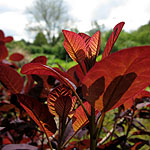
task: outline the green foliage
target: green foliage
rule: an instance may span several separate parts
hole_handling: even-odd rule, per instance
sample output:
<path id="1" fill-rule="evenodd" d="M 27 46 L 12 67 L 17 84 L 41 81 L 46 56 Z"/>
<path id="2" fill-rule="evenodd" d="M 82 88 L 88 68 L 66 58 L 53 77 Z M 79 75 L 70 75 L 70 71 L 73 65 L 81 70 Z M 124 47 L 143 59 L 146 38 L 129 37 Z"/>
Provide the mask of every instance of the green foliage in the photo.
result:
<path id="1" fill-rule="evenodd" d="M 8 43 L 6 44 L 8 49 L 15 49 L 16 47 L 24 49 L 26 49 L 26 46 L 27 44 L 25 40 L 21 40 L 19 41 L 13 41 L 10 43 Z"/>
<path id="2" fill-rule="evenodd" d="M 55 55 L 57 59 L 58 58 L 64 60 L 71 61 L 71 60 L 68 55 L 63 46 L 63 43 L 62 42 L 58 42 L 57 45 L 52 46 L 48 45 L 44 45 L 40 46 L 31 45 L 27 47 L 28 51 L 32 54 L 40 53 L 41 54 L 43 53 L 47 55 Z"/>
<path id="3" fill-rule="evenodd" d="M 48 43 L 46 38 L 44 34 L 41 32 L 39 32 L 36 36 L 34 41 L 34 45 L 39 46 L 40 46 L 44 45 Z"/>
<path id="4" fill-rule="evenodd" d="M 43 53 L 48 54 L 52 54 L 52 47 L 49 45 L 42 45 L 41 50 L 42 48 Z"/>
<path id="5" fill-rule="evenodd" d="M 29 45 L 31 46 L 28 46 L 27 50 L 32 54 L 41 53 L 43 53 L 43 51 L 42 47 L 37 46 L 33 45 Z"/>
<path id="6" fill-rule="evenodd" d="M 134 39 L 131 40 L 134 40 L 139 43 L 143 45 L 143 44 L 148 45 L 146 44 L 150 44 L 150 24 L 146 24 L 146 25 L 141 26 L 138 30 L 133 32 L 132 34 Z"/>
<path id="7" fill-rule="evenodd" d="M 112 51 L 114 52 L 119 50 L 122 49 L 131 47 L 138 46 L 141 44 L 134 40 L 135 38 L 134 39 L 135 36 L 131 33 L 127 33 L 129 32 L 122 31 L 119 36 L 119 37 L 116 42 L 116 43 L 113 48 Z"/>

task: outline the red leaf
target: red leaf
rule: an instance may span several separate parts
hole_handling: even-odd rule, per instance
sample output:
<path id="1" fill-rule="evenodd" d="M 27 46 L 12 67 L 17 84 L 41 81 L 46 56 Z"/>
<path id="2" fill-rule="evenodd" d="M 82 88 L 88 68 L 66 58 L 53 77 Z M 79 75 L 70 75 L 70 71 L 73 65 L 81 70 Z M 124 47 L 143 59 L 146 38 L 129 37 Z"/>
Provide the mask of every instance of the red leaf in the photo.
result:
<path id="1" fill-rule="evenodd" d="M 83 140 L 78 143 L 79 149 L 83 150 L 84 149 L 88 149 L 90 146 L 90 139 L 85 139 Z"/>
<path id="2" fill-rule="evenodd" d="M 38 98 L 47 98 L 48 95 L 51 88 L 51 85 L 48 84 L 49 80 L 49 77 L 46 75 L 31 75 L 31 78 L 30 75 L 26 76 L 28 77 L 28 81 L 25 87 L 25 90 L 23 90 L 31 96 Z M 36 84 L 33 82 L 36 81 Z"/>
<path id="3" fill-rule="evenodd" d="M 100 31 L 97 31 L 90 39 L 88 43 L 87 53 L 89 53 L 87 55 L 90 60 L 93 56 L 94 57 L 96 58 L 98 55 L 100 48 L 100 41 L 101 43 L 100 38 L 101 38 L 100 35 Z"/>
<path id="4" fill-rule="evenodd" d="M 0 61 L 4 59 L 8 56 L 8 52 L 7 48 L 3 45 L 0 45 Z"/>
<path id="5" fill-rule="evenodd" d="M 28 93 L 31 88 L 33 87 L 34 83 L 34 81 L 31 75 L 27 75 L 27 82 L 24 89 L 24 93 Z"/>
<path id="6" fill-rule="evenodd" d="M 80 35 L 85 42 L 86 44 L 86 51 L 88 49 L 89 43 L 89 42 L 91 38 L 90 36 L 84 33 L 80 33 L 77 35 Z"/>
<path id="7" fill-rule="evenodd" d="M 39 126 L 42 131 L 47 132 L 45 133 L 49 136 L 52 136 L 56 131 L 56 124 L 53 117 L 48 110 L 48 107 L 45 105 L 39 102 L 39 101 L 32 97 L 26 95 L 20 94 L 17 95 L 19 101 L 21 105 L 26 111 L 29 115 L 36 123 Z"/>
<path id="8" fill-rule="evenodd" d="M 83 109 L 82 106 L 79 106 L 75 111 L 75 113 L 72 119 L 72 125 L 75 132 L 76 132 L 88 123 L 89 121 L 86 115 L 86 114 Z M 90 115 L 91 113 L 91 105 L 87 102 L 85 102 L 84 105 L 85 109 L 87 110 Z"/>
<path id="9" fill-rule="evenodd" d="M 75 85 L 72 81 L 71 78 L 73 77 L 70 77 L 67 73 L 59 71 L 48 66 L 42 65 L 43 64 L 33 63 L 28 63 L 30 64 L 26 64 L 22 67 L 21 72 L 23 74 L 29 75 L 33 74 L 42 75 L 50 75 L 57 79 L 66 85 L 67 85 L 74 91 L 76 90 L 76 86 Z"/>
<path id="10" fill-rule="evenodd" d="M 25 87 L 25 90 L 24 90 L 26 94 L 33 86 L 34 82 L 34 80 L 33 80 L 31 75 L 27 75 L 27 78 L 28 80 Z M 39 56 L 35 58 L 30 62 L 33 63 L 40 63 L 46 65 L 47 61 L 47 58 L 44 56 Z"/>
<path id="11" fill-rule="evenodd" d="M 73 79 L 74 77 L 74 82 L 78 87 L 79 83 L 79 79 L 76 75 L 76 65 L 68 69 L 67 74 L 70 74 L 68 75 L 72 76 Z"/>
<path id="12" fill-rule="evenodd" d="M 12 68 L 6 65 L 0 64 L 0 83 L 1 81 L 3 85 L 7 88 L 13 93 L 20 93 L 22 91 L 24 82 L 22 78 L 18 73 L 17 71 L 16 71 Z"/>
<path id="13" fill-rule="evenodd" d="M 5 136 L 7 137 L 3 137 L 2 141 L 3 139 L 2 143 L 5 145 L 10 144 L 8 145 L 12 144 L 12 141 L 8 138 L 10 137 Z"/>
<path id="14" fill-rule="evenodd" d="M 135 99 L 141 99 L 143 102 L 142 98 L 146 97 L 150 97 L 150 92 L 143 90 L 145 91 L 142 91 L 135 96 L 133 97 L 135 98 L 131 98 L 124 103 L 124 106 L 125 110 L 126 110 L 132 107 L 134 103 Z M 137 105 L 136 107 L 138 108 L 140 106 Z M 139 105 L 140 105 L 140 104 L 139 103 Z M 146 105 L 146 104 L 145 103 L 145 105 Z"/>
<path id="15" fill-rule="evenodd" d="M 8 42 L 10 42 L 14 39 L 13 38 L 12 36 L 5 37 L 5 35 L 3 31 L 1 29 L 0 31 L 0 42 L 4 42 L 2 43 L 4 44 Z"/>
<path id="16" fill-rule="evenodd" d="M 60 118 L 67 118 L 72 106 L 72 101 L 70 96 L 68 95 L 64 96 L 59 96 L 56 100 L 54 104 L 55 109 L 57 114 L 58 114 Z"/>
<path id="17" fill-rule="evenodd" d="M 0 40 L 4 39 L 5 37 L 4 33 L 1 29 L 0 31 Z"/>
<path id="18" fill-rule="evenodd" d="M 100 35 L 100 31 L 98 31 L 91 37 L 83 33 L 79 33 L 79 34 L 84 40 L 86 44 L 87 57 L 85 58 L 84 62 L 86 66 L 87 71 L 88 71 L 92 68 L 96 61 L 96 58 L 98 55 L 100 48 L 101 40 L 100 42 L 101 38 Z"/>
<path id="19" fill-rule="evenodd" d="M 68 80 L 68 81 L 73 83 L 73 85 L 74 83 L 76 87 L 76 82 L 73 77 L 68 74 L 67 72 L 63 72 L 58 68 L 54 68 L 55 70 L 56 71 Z"/>
<path id="20" fill-rule="evenodd" d="M 20 68 L 13 62 L 10 62 L 5 59 L 3 59 L 2 61 L 2 65 L 3 64 L 7 65 L 17 70 L 18 69 Z"/>
<path id="21" fill-rule="evenodd" d="M 141 99 L 146 97 L 150 97 L 150 92 L 148 91 L 143 90 L 142 92 L 141 90 L 140 94 L 139 92 L 137 96 L 136 94 L 136 98 L 138 99 Z"/>
<path id="22" fill-rule="evenodd" d="M 48 106 L 49 110 L 53 115 L 57 116 L 61 113 L 58 114 L 58 112 L 57 114 L 58 110 L 55 105 L 56 101 L 57 101 L 58 104 L 62 103 L 59 101 L 64 101 L 61 99 L 63 97 L 64 97 L 68 95 L 71 96 L 71 91 L 64 86 L 65 85 L 61 85 L 57 87 L 53 90 L 52 90 L 48 96 L 47 101 Z M 59 97 L 62 97 L 60 98 L 59 100 Z M 63 104 L 62 108 L 64 106 Z M 64 109 L 60 110 L 63 111 L 63 110 Z"/>
<path id="23" fill-rule="evenodd" d="M 52 88 L 55 86 L 55 78 L 51 77 L 53 76 L 43 75 L 38 76 L 41 78 L 43 83 L 43 87 L 44 87 L 46 91 L 47 89 L 48 94 L 51 89 Z"/>
<path id="24" fill-rule="evenodd" d="M 123 105 L 124 105 L 124 110 L 130 109 L 133 105 L 134 103 L 134 99 L 132 98 L 130 99 L 125 101 Z"/>
<path id="25" fill-rule="evenodd" d="M 20 61 L 25 58 L 24 57 L 22 54 L 18 53 L 14 53 L 10 55 L 9 59 L 13 61 Z"/>
<path id="26" fill-rule="evenodd" d="M 150 46 L 143 46 L 139 47 L 134 47 L 130 48 L 114 53 L 108 57 L 97 63 L 94 66 L 87 74 L 83 80 L 83 96 L 94 106 L 100 111 L 107 111 L 111 109 L 113 109 L 119 106 L 124 103 L 128 99 L 133 97 L 142 90 L 147 87 L 150 83 L 150 65 L 149 67 L 150 61 Z"/>
<path id="27" fill-rule="evenodd" d="M 90 38 L 92 38 L 88 35 L 84 33 L 80 33 L 77 35 L 80 35 L 83 39 L 85 42 L 85 44 L 88 40 L 89 41 Z"/>
<path id="28" fill-rule="evenodd" d="M 16 113 L 18 111 L 19 113 L 19 110 L 15 105 L 6 103 L 1 103 L 0 107 L 0 111 L 3 112 L 7 112 L 11 110 L 11 109 L 15 109 Z"/>
<path id="29" fill-rule="evenodd" d="M 63 44 L 66 50 L 72 59 L 77 62 L 80 63 L 85 59 L 86 55 L 86 45 L 84 41 L 81 36 L 71 31 L 63 30 L 63 33 L 65 37 L 65 40 Z"/>
<path id="30" fill-rule="evenodd" d="M 13 41 L 13 37 L 11 36 L 7 36 L 9 37 L 5 37 L 4 42 L 7 43 Z"/>
<path id="31" fill-rule="evenodd" d="M 119 35 L 125 23 L 123 22 L 121 22 L 115 26 L 111 35 L 110 36 L 108 40 L 105 48 L 102 56 L 102 59 L 110 55 L 111 50 Z"/>
<path id="32" fill-rule="evenodd" d="M 46 65 L 47 61 L 47 57 L 45 56 L 39 56 L 35 58 L 30 62 L 33 63 L 42 63 L 40 64 Z"/>

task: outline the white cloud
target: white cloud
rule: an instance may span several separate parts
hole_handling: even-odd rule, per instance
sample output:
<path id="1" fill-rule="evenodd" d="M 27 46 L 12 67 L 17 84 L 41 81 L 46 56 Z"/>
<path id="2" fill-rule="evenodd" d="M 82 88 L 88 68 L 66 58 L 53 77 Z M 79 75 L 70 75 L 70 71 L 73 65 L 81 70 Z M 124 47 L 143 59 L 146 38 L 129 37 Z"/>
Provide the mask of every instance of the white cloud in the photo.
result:
<path id="1" fill-rule="evenodd" d="M 3 7 L 12 8 L 14 10 L 19 11 L 17 10 L 24 11 L 24 9 L 28 6 L 32 4 L 33 0 L 0 0 L 0 6 Z"/>
<path id="2" fill-rule="evenodd" d="M 70 7 L 69 11 L 69 15 L 70 13 L 76 21 L 76 27 L 80 30 L 78 31 L 84 32 L 90 30 L 92 26 L 91 25 L 91 21 L 94 20 L 95 20 L 95 14 L 96 16 L 95 10 L 97 10 L 98 6 L 105 4 L 107 0 L 99 0 L 101 1 L 97 0 L 66 0 L 68 3 Z"/>
<path id="3" fill-rule="evenodd" d="M 124 29 L 127 31 L 135 30 L 136 29 L 142 25 L 147 24 L 150 19 L 150 9 L 147 8 L 150 6 L 150 1 L 148 0 L 126 0 L 126 3 L 123 5 L 117 6 L 116 8 L 112 9 L 110 14 L 109 14 L 108 18 L 102 20 L 100 21 L 105 23 L 106 27 L 111 28 L 115 26 L 118 22 L 125 21 L 125 24 Z"/>
<path id="4" fill-rule="evenodd" d="M 77 19 L 77 26 L 79 30 L 83 32 L 88 30 L 91 29 L 91 21 L 93 20 L 97 20 L 101 26 L 103 23 L 108 29 L 112 28 L 118 23 L 125 20 L 125 24 L 124 29 L 127 31 L 135 30 L 142 25 L 147 23 L 150 19 L 150 10 L 149 8 L 150 4 L 150 0 L 102 0 L 67 0 L 70 5 L 71 5 L 71 9 L 70 13 Z"/>
<path id="5" fill-rule="evenodd" d="M 27 40 L 28 37 L 27 37 L 25 29 L 28 22 L 27 17 L 25 13 L 26 7 L 30 5 L 33 0 L 0 0 L 0 5 L 2 9 L 0 11 L 0 29 L 1 29 L 5 32 L 6 36 L 10 35 L 14 37 L 16 39 L 14 40 L 19 40 L 23 38 Z"/>
<path id="6" fill-rule="evenodd" d="M 117 7 L 121 5 L 124 5 L 125 1 L 126 0 L 120 0 L 122 1 L 118 0 L 104 0 L 102 1 L 98 1 L 100 2 L 96 5 L 97 7 L 92 11 L 93 15 L 92 14 L 93 18 L 92 19 L 94 20 L 107 19 L 110 14 L 112 11 L 113 10 Z"/>
<path id="7" fill-rule="evenodd" d="M 91 29 L 91 21 L 93 20 L 97 20 L 101 24 L 105 24 L 106 28 L 113 28 L 117 23 L 121 21 L 125 21 L 126 25 L 125 23 L 124 29 L 128 31 L 136 29 L 140 26 L 147 23 L 150 19 L 150 10 L 149 8 L 150 4 L 150 0 L 96 0 L 65 0 L 67 4 L 68 2 L 69 8 L 69 14 L 71 15 L 77 20 L 76 25 L 79 30 L 83 32 L 84 32 Z M 15 41 L 23 38 L 27 40 L 29 38 L 25 29 L 28 22 L 27 14 L 25 12 L 26 8 L 31 5 L 34 0 L 0 0 L 0 29 L 3 29 L 6 33 L 6 35 L 12 35 L 15 37 Z M 28 35 L 31 34 L 30 32 Z"/>
<path id="8" fill-rule="evenodd" d="M 1 22 L 0 28 L 7 31 L 7 30 L 11 30 L 13 32 L 9 34 L 13 34 L 13 35 L 11 36 L 15 36 L 14 34 L 19 35 L 19 36 L 23 36 L 24 35 L 24 31 L 25 25 L 27 22 L 26 17 L 23 15 L 21 15 L 15 12 L 8 12 L 4 13 L 0 15 L 0 19 L 2 23 Z M 7 32 L 6 34 L 8 34 Z M 21 37 L 17 37 L 19 38 Z"/>

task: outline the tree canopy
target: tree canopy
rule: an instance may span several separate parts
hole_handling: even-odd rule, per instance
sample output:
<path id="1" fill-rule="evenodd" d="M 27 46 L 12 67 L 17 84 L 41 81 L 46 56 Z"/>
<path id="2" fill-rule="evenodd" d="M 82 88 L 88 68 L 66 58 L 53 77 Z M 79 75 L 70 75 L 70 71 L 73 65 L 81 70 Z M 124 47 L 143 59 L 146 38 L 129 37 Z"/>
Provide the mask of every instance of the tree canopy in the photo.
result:
<path id="1" fill-rule="evenodd" d="M 34 45 L 39 46 L 45 45 L 48 44 L 47 40 L 45 36 L 42 32 L 39 32 L 36 36 L 34 41 Z"/>
<path id="2" fill-rule="evenodd" d="M 27 8 L 27 12 L 32 15 L 31 16 L 33 21 L 34 22 L 30 23 L 29 28 L 31 31 L 35 31 L 37 32 L 41 31 L 46 33 L 46 37 L 47 37 L 49 43 L 52 43 L 54 38 L 54 36 L 58 34 L 62 28 L 65 28 L 69 19 L 69 16 L 67 12 L 67 8 L 63 0 L 36 0 L 30 8 Z"/>

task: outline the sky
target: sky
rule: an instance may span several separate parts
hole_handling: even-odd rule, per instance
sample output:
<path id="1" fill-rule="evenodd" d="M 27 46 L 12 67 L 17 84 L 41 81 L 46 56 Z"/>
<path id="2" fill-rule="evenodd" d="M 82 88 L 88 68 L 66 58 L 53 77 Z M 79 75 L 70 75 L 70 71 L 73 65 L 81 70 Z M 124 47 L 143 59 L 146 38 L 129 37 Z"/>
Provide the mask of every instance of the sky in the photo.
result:
<path id="1" fill-rule="evenodd" d="M 125 23 L 124 30 L 129 32 L 137 29 L 142 25 L 147 24 L 150 20 L 150 0 L 64 0 L 66 3 L 69 9 L 68 13 L 75 21 L 75 22 L 74 26 L 78 28 L 80 32 L 85 32 L 91 29 L 92 28 L 91 23 L 92 21 L 97 20 L 97 21 L 100 25 L 104 24 L 106 29 L 111 29 L 118 23 L 122 21 L 126 22 Z M 27 13 L 26 12 L 26 8 L 32 6 L 32 4 L 34 0 L 0 0 L 0 29 L 1 29 L 5 32 L 6 36 L 10 36 L 9 35 L 13 36 L 15 40 L 16 40 L 24 39 L 28 41 L 33 39 L 33 35 L 31 32 L 27 32 L 27 26 L 29 23 L 29 17 Z"/>

